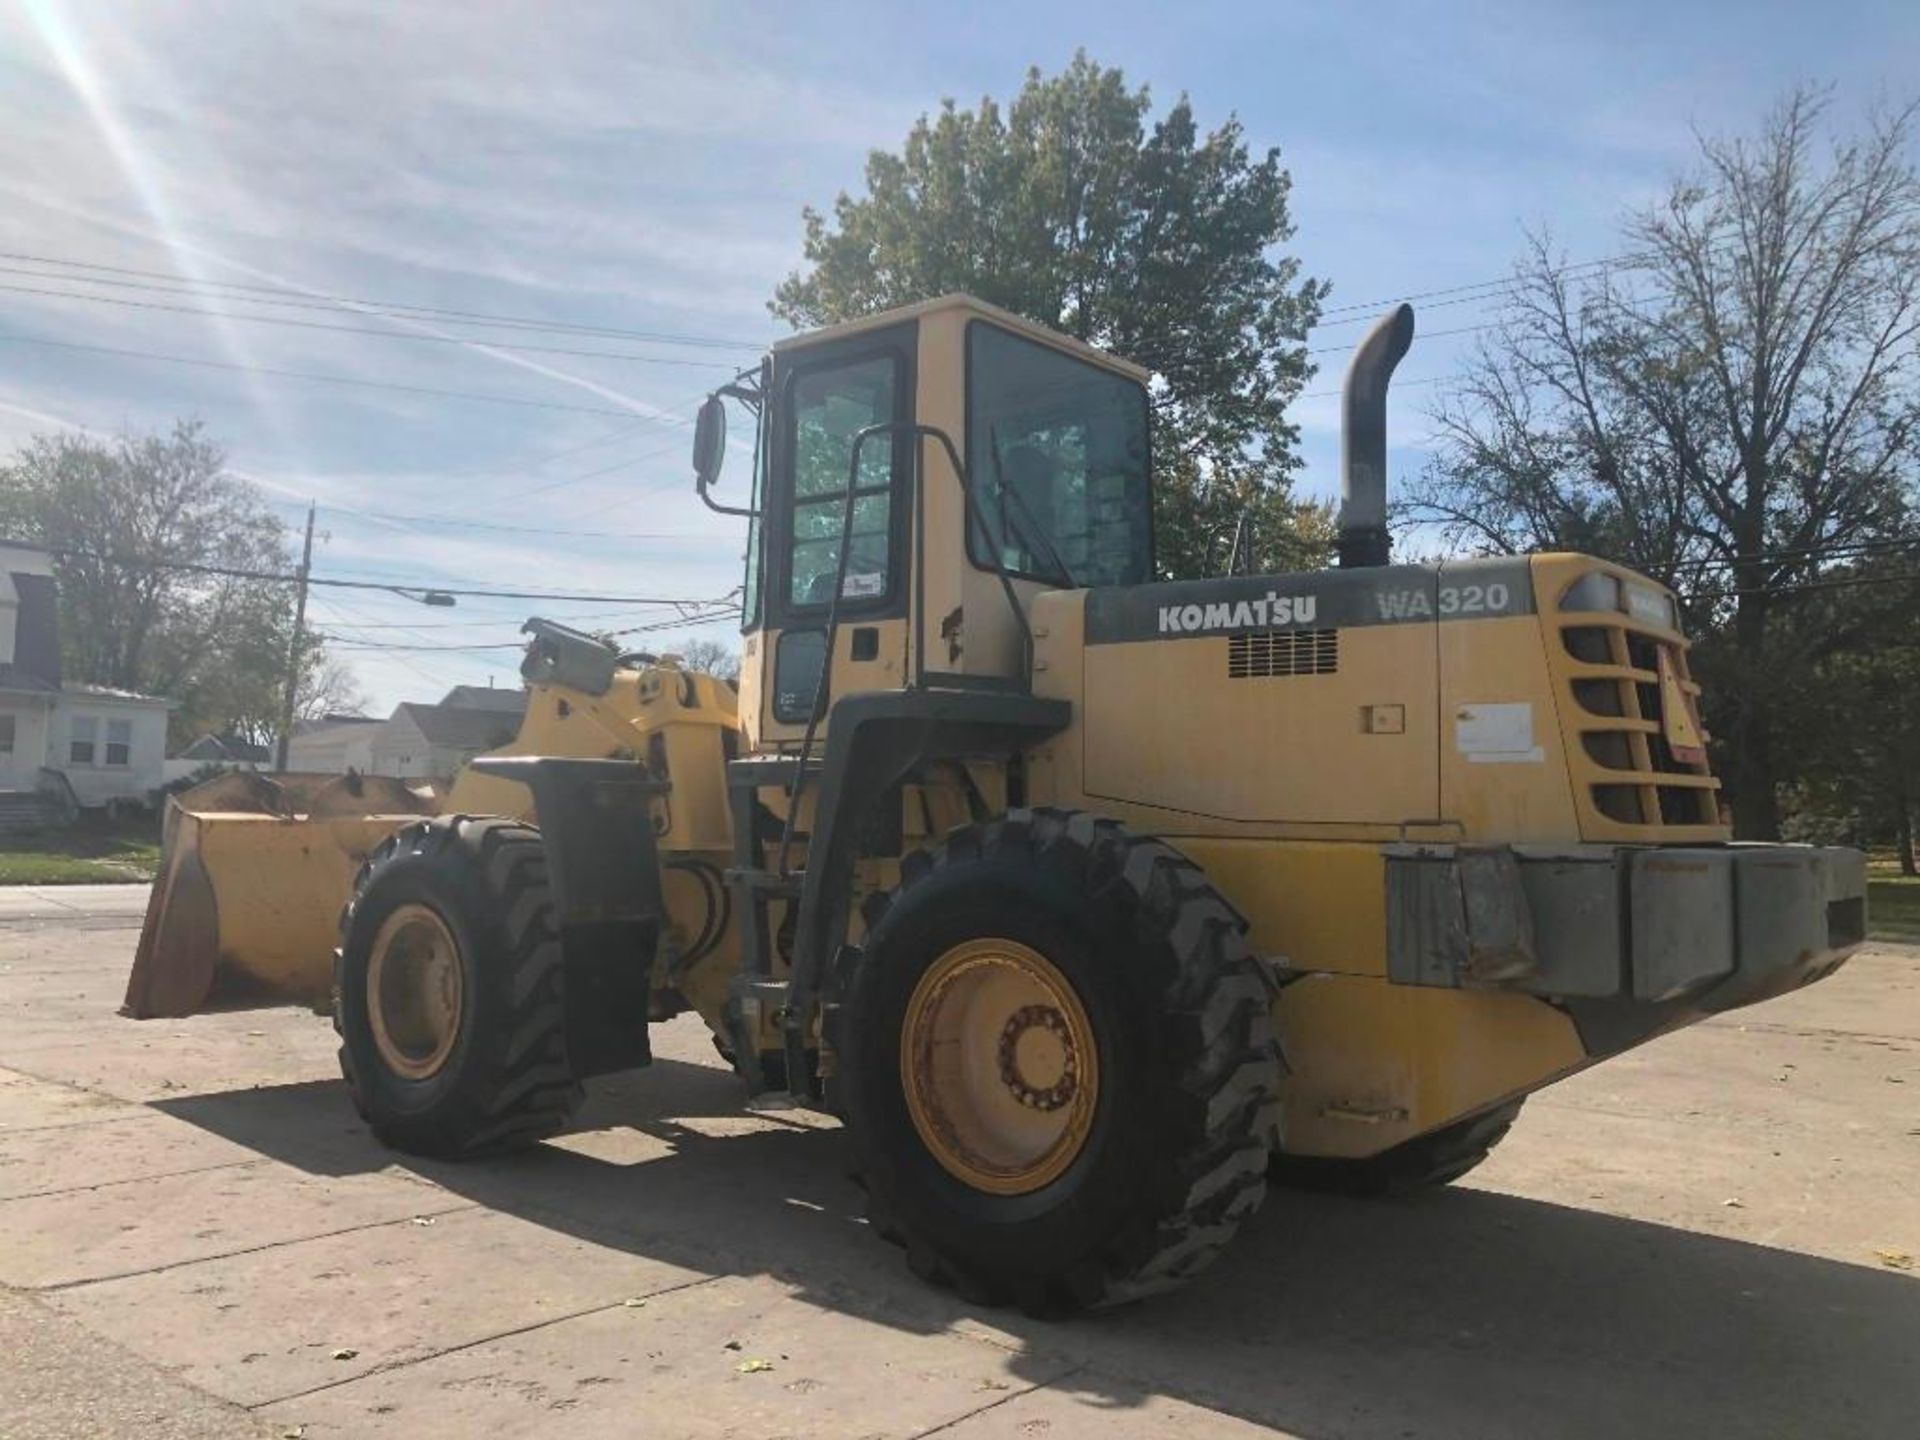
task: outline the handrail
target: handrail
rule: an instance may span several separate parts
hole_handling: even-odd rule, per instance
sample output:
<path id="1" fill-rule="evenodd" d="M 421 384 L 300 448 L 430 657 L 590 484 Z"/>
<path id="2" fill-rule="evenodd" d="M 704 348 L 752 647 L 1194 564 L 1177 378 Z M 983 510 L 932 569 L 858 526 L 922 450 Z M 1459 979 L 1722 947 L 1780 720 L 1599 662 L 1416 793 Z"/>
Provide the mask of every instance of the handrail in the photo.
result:
<path id="1" fill-rule="evenodd" d="M 936 439 L 944 448 L 961 487 L 965 526 L 977 525 L 985 549 L 992 554 L 992 539 L 979 508 L 970 475 L 951 437 L 940 427 L 912 421 L 890 421 L 864 427 L 853 436 L 838 555 L 826 622 L 825 647 L 791 788 L 776 870 L 783 878 L 789 875 L 789 859 L 808 765 L 828 699 L 856 500 L 879 492 L 876 486 L 862 492 L 858 485 L 860 457 L 865 443 L 880 435 L 910 435 L 915 439 L 913 480 L 914 526 L 913 675 L 908 684 L 917 689 L 925 678 L 924 613 L 925 477 L 924 442 Z M 1031 688 L 1034 642 L 1031 627 L 1004 564 L 996 557 L 994 569 L 1020 630 L 1022 642 L 1021 682 Z"/>
<path id="2" fill-rule="evenodd" d="M 964 527 L 975 527 L 986 551 L 993 554 L 993 545 L 971 476 L 950 436 L 940 427 L 917 422 L 887 422 L 865 428 L 855 436 L 852 463 L 857 473 L 859 448 L 871 437 L 884 433 L 907 433 L 918 441 L 937 440 L 945 451 L 963 493 Z M 916 445 L 914 481 L 915 548 L 913 557 L 915 584 L 914 623 L 913 636 L 915 683 L 923 682 L 925 673 L 924 616 L 925 476 L 924 449 Z M 1034 636 L 1005 565 L 996 557 L 993 568 L 1022 636 L 1021 681 L 1031 687 Z"/>

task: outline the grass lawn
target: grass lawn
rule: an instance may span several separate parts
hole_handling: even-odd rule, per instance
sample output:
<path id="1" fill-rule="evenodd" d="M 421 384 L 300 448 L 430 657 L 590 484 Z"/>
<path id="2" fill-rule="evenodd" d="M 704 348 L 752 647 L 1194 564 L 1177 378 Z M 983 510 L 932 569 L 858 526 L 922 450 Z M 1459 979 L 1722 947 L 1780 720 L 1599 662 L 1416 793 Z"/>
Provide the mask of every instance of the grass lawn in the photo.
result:
<path id="1" fill-rule="evenodd" d="M 1920 946 L 1920 877 L 1903 877 L 1892 857 L 1874 856 L 1869 862 L 1869 894 L 1868 899 L 1871 938 Z"/>
<path id="2" fill-rule="evenodd" d="M 159 861 L 158 819 L 125 822 L 116 826 L 84 819 L 73 827 L 38 834 L 0 838 L 0 885 L 40 885 L 121 882 L 152 879 Z"/>

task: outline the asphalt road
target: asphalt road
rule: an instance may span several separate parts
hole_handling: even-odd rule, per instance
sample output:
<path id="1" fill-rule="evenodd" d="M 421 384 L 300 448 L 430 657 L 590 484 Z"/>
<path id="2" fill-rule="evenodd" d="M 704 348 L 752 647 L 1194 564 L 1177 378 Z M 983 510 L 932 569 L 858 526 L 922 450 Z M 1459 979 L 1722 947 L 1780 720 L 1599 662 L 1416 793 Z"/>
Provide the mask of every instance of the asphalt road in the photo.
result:
<path id="1" fill-rule="evenodd" d="M 1217 1270 L 1178 1296 L 1068 1325 L 1028 1321 L 923 1288 L 863 1224 L 829 1121 L 745 1114 L 697 1024 L 665 1026 L 655 1068 L 595 1085 L 579 1131 L 520 1157 L 461 1167 L 400 1160 L 374 1145 L 346 1101 L 325 1021 L 288 1009 L 139 1024 L 115 1016 L 138 924 L 139 890 L 0 891 L 0 1434 L 11 1440 L 106 1436 L 494 1437 L 691 1436 L 1213 1437 L 1279 1432 L 1311 1437 L 1908 1436 L 1920 1429 L 1920 1273 L 1900 1267 L 1920 1246 L 1920 949 L 1866 953 L 1829 983 L 1663 1040 L 1535 1097 L 1504 1148 L 1466 1184 L 1413 1201 L 1374 1204 L 1277 1194 Z"/>

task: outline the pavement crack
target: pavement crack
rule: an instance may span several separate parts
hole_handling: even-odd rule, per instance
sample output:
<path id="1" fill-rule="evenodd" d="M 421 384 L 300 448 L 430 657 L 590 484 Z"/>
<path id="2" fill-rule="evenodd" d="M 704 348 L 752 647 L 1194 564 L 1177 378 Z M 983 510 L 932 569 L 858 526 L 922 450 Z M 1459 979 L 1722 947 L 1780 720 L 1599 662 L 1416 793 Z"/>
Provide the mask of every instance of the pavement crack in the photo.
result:
<path id="1" fill-rule="evenodd" d="M 587 1307 L 565 1314 L 542 1318 L 524 1325 L 492 1333 L 427 1353 L 375 1365 L 363 1371 L 301 1390 L 248 1404 L 245 1408 L 254 1411 L 302 1399 L 379 1375 L 407 1369 L 498 1341 L 537 1332 L 556 1325 L 626 1307 L 631 1296 Z M 638 1297 L 648 1301 L 713 1284 L 726 1276 L 715 1274 L 639 1293 Z"/>
<path id="2" fill-rule="evenodd" d="M 52 1197 L 209 1173 L 215 1171 L 264 1165 L 274 1163 L 265 1156 L 250 1159 L 227 1161 L 176 1170 L 159 1172 L 107 1181 L 98 1181 L 0 1197 L 0 1204 L 8 1204 L 17 1201 Z"/>
<path id="3" fill-rule="evenodd" d="M 1810 1038 L 1824 1038 L 1858 1040 L 1869 1042 L 1908 1045 L 1920 1044 L 1920 1036 L 1830 1027 L 1788 1025 L 1778 1022 L 1746 1021 L 1724 1018 L 1703 1023 L 1702 1028 L 1788 1035 Z"/>
<path id="4" fill-rule="evenodd" d="M 409 1224 L 420 1218 L 435 1218 L 484 1208 L 476 1203 L 468 1203 L 431 1211 L 423 1211 L 391 1219 L 367 1222 L 326 1231 L 310 1233 L 125 1271 L 33 1287 L 36 1293 L 49 1294 L 84 1288 L 267 1251 L 298 1244 L 392 1226 Z"/>
<path id="5" fill-rule="evenodd" d="M 960 1415 L 952 1417 L 931 1427 L 914 1432 L 912 1440 L 920 1440 L 949 1431 L 981 1415 L 1006 1404 L 1050 1387 L 1088 1369 L 1087 1362 L 1081 1362 L 1043 1380 L 1018 1389 L 1012 1389 L 983 1404 Z"/>
<path id="6" fill-rule="evenodd" d="M 102 1116 L 94 1118 L 27 1126 L 0 1126 L 0 1142 L 17 1135 L 45 1133 L 49 1131 L 86 1128 L 109 1123 L 123 1123 L 130 1120 L 161 1118 L 158 1113 L 144 1107 L 138 1107 L 121 1114 Z"/>

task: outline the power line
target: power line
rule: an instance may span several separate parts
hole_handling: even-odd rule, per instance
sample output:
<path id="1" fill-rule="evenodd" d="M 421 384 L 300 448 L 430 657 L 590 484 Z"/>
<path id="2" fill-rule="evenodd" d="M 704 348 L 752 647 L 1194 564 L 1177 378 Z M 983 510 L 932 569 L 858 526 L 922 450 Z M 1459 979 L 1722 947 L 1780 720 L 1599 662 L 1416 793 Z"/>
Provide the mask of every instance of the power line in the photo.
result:
<path id="1" fill-rule="evenodd" d="M 1732 598 L 1755 595 L 1775 596 L 1812 591 L 1885 585 L 1920 585 L 1920 569 L 1896 575 L 1855 576 L 1795 583 L 1791 585 L 1754 587 L 1704 592 L 1687 592 L 1684 598 L 1693 601 Z"/>
<path id="2" fill-rule="evenodd" d="M 432 685 L 449 686 L 460 683 L 456 677 L 451 677 L 445 672 L 438 672 L 403 655 L 391 654 L 386 658 Z M 351 618 L 361 613 L 335 596 L 313 596 L 316 602 L 322 603 Z"/>
<path id="3" fill-rule="evenodd" d="M 1869 540 L 1799 547 L 1784 547 L 1736 557 L 1709 556 L 1676 562 L 1675 570 L 1731 569 L 1748 564 L 1767 564 L 1796 559 L 1816 563 L 1830 560 L 1867 559 L 1886 552 L 1920 552 L 1920 537 Z"/>
<path id="4" fill-rule="evenodd" d="M 1432 332 L 1424 335 L 1417 335 L 1417 339 L 1434 340 L 1476 333 L 1495 327 L 1499 322 L 1487 322 L 1479 324 Z M 1335 345 L 1311 348 L 1304 352 L 1309 356 L 1330 353 L 1350 353 L 1355 347 L 1351 345 Z"/>
<path id="5" fill-rule="evenodd" d="M 89 353 L 103 354 L 210 369 L 335 384 L 466 401 L 652 421 L 656 423 L 685 424 L 633 409 L 618 409 L 436 388 L 211 360 L 146 351 L 22 336 L 0 332 L 0 343 L 23 344 Z"/>
<path id="6" fill-rule="evenodd" d="M 329 643 L 339 650 L 351 652 L 407 652 L 481 653 L 524 649 L 527 642 L 523 640 L 464 644 L 439 642 L 403 645 L 380 642 L 342 641 L 333 636 L 325 636 Z M 739 612 L 730 601 L 711 601 L 700 610 L 692 610 L 672 618 L 604 632 L 616 636 L 650 633 L 709 623 L 734 617 Z M 362 630 L 370 627 L 348 627 Z"/>
<path id="7" fill-rule="evenodd" d="M 318 508 L 331 513 L 358 515 L 402 524 L 439 526 L 536 536 L 617 541 L 702 540 L 711 538 L 695 532 L 612 532 L 545 528 L 514 524 L 468 520 L 461 517 L 394 513 L 334 507 L 323 503 Z M 592 479 L 601 471 L 572 478 L 576 480 Z M 634 464 L 646 457 L 635 457 L 622 464 Z"/>
<path id="8" fill-rule="evenodd" d="M 1407 380 L 1394 380 L 1388 394 L 1404 389 L 1437 384 L 1460 378 L 1459 374 L 1447 374 Z M 1343 389 L 1334 389 L 1302 393 L 1294 398 L 1302 399 L 1338 397 L 1343 394 Z"/>
<path id="9" fill-rule="evenodd" d="M 175 282 L 167 286 L 76 277 L 72 279 L 101 286 L 112 285 L 170 294 L 214 293 L 215 298 L 244 300 L 249 303 L 308 309 L 349 309 L 401 318 L 424 317 L 438 321 L 696 347 L 759 351 L 765 348 L 764 342 L 734 340 L 672 332 L 628 329 L 373 300 L 231 281 L 200 281 L 175 273 L 81 262 L 16 252 L 0 252 L 0 259 L 60 268 L 86 270 Z M 229 296 L 219 291 L 242 292 Z"/>
<path id="10" fill-rule="evenodd" d="M 399 331 L 263 315 L 250 315 L 189 305 L 177 305 L 0 283 L 0 292 L 20 294 L 198 316 L 206 319 L 238 321 L 358 335 L 387 340 L 448 344 L 469 348 L 484 346 L 501 350 L 653 364 L 672 367 L 732 370 L 739 368 L 733 362 L 700 360 L 499 340 L 488 338 Z M 0 274 L 20 272 L 0 269 Z"/>
<path id="11" fill-rule="evenodd" d="M 352 626 L 357 631 L 391 630 L 415 633 L 453 629 L 498 629 L 511 627 L 517 630 L 524 622 L 524 613 L 467 621 L 409 623 L 368 621 Z M 592 620 L 628 618 L 660 607 L 624 607 L 619 609 L 567 614 L 565 618 L 570 625 Z"/>
<path id="12" fill-rule="evenodd" d="M 594 603 L 637 607 L 703 605 L 715 603 L 711 598 L 629 596 L 556 591 L 513 590 L 449 586 L 426 580 L 375 580 L 313 575 L 306 580 L 309 585 L 352 590 L 387 592 L 414 590 L 461 597 Z M 6 541 L 65 559 L 77 559 L 144 571 L 166 570 L 224 578 L 244 579 L 293 584 L 301 578 L 297 572 L 276 572 L 174 560 L 155 560 L 24 542 Z"/>

